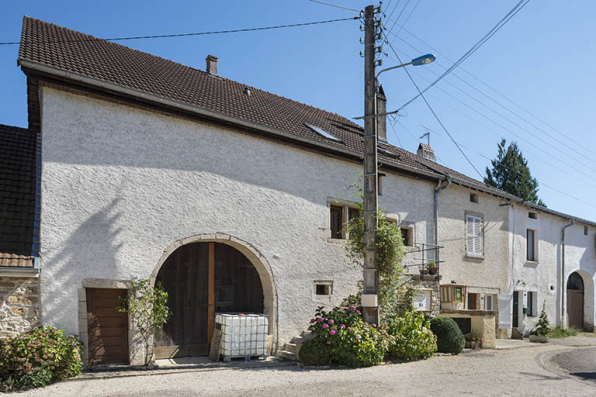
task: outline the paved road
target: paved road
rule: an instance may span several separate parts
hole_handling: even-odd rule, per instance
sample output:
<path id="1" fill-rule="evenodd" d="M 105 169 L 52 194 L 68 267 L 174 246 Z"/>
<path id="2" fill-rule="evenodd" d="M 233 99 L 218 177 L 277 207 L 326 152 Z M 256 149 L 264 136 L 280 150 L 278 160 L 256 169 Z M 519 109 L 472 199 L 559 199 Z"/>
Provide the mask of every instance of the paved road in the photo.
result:
<path id="1" fill-rule="evenodd" d="M 568 351 L 561 352 L 550 357 L 550 361 L 566 372 L 581 379 L 592 381 L 596 383 L 596 348 L 587 348 L 585 349 L 575 349 Z"/>
<path id="2" fill-rule="evenodd" d="M 593 341 L 586 347 L 585 338 L 574 343 L 571 339 L 564 345 L 552 343 L 542 345 L 528 344 L 519 348 L 503 350 L 481 350 L 453 356 L 436 356 L 428 360 L 404 364 L 393 364 L 361 369 L 318 369 L 289 366 L 243 365 L 203 368 L 114 373 L 88 375 L 25 393 L 32 396 L 128 396 L 141 397 L 164 396 L 338 396 L 426 396 L 431 395 L 448 396 L 585 396 L 596 395 L 596 386 L 593 382 L 554 372 L 536 359 L 542 355 L 570 349 L 587 354 L 595 351 Z"/>

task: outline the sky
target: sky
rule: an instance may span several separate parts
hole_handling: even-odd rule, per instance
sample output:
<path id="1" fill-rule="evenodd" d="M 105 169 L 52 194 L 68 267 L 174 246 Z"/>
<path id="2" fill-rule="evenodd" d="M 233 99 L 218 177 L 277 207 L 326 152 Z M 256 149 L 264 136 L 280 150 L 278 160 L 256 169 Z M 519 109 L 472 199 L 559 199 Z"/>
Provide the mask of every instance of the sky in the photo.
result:
<path id="1" fill-rule="evenodd" d="M 503 138 L 517 142 L 539 184 L 539 197 L 552 209 L 596 222 L 596 142 L 594 138 L 592 114 L 596 108 L 594 69 L 596 62 L 595 24 L 596 2 L 588 0 L 561 1 L 533 0 L 467 60 L 427 92 L 426 98 L 441 121 L 469 159 L 464 157 L 420 98 L 407 106 L 388 128 L 389 142 L 415 153 L 421 136 L 428 130 L 432 131 L 430 141 L 440 163 L 478 179 L 497 152 L 497 144 Z M 360 21 L 345 21 L 335 23 L 287 29 L 178 38 L 126 41 L 121 44 L 201 69 L 205 69 L 205 57 L 209 54 L 219 57 L 218 73 L 227 78 L 352 118 L 363 115 L 364 81 Z M 103 38 L 228 30 L 354 17 L 356 12 L 302 0 L 286 1 L 244 0 L 194 1 L 109 0 L 97 1 L 35 1 L 21 0 L 0 2 L 0 42 L 19 41 L 23 14 Z M 392 0 L 384 2 L 389 39 L 403 62 L 421 54 L 434 53 L 438 59 L 430 65 L 407 68 L 421 89 L 465 53 L 517 4 L 518 0 Z M 18 46 L 0 45 L 0 123 L 27 127 L 26 78 L 17 66 Z M 383 74 L 381 79 L 388 101 L 388 110 L 398 109 L 417 94 L 416 89 L 403 68 Z M 356 0 L 327 0 L 334 4 L 360 10 L 372 2 Z M 389 46 L 384 44 L 383 68 L 399 64 Z"/>

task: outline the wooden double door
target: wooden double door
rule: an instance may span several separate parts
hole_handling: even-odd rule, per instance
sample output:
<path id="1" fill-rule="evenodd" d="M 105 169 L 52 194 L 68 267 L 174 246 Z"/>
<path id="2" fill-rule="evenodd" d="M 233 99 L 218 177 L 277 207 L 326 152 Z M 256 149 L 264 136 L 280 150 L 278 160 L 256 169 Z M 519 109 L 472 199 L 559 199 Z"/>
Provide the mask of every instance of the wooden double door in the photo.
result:
<path id="1" fill-rule="evenodd" d="M 172 312 L 172 316 L 163 329 L 157 332 L 155 339 L 155 358 L 167 358 L 208 355 L 214 324 L 215 312 L 229 312 L 262 313 L 264 304 L 262 286 L 258 273 L 250 261 L 239 251 L 232 247 L 222 243 L 192 243 L 178 248 L 165 262 L 158 273 L 157 280 L 168 293 L 168 305 Z"/>

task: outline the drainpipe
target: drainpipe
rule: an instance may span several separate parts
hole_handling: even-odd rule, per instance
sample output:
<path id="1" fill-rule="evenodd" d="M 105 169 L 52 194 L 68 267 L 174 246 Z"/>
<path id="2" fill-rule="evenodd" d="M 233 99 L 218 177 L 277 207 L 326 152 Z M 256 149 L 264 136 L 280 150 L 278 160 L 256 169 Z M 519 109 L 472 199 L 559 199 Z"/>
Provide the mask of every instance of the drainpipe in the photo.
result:
<path id="1" fill-rule="evenodd" d="M 437 186 L 434 190 L 434 220 L 435 242 L 434 240 L 435 248 L 435 258 L 436 264 L 438 268 L 437 273 L 437 278 L 438 280 L 440 271 L 439 250 L 438 221 L 439 213 L 438 208 L 439 196 L 441 191 L 447 188 L 451 185 L 451 178 L 448 176 L 446 180 L 447 184 L 442 186 L 444 181 L 441 177 L 438 182 Z"/>
<path id="2" fill-rule="evenodd" d="M 561 295 L 561 319 L 560 324 L 562 328 L 565 328 L 565 314 L 566 310 L 565 301 L 565 292 L 566 288 L 565 281 L 565 233 L 567 228 L 572 226 L 575 224 L 575 220 L 576 219 L 572 218 L 570 223 L 564 226 L 562 230 L 562 262 Z"/>

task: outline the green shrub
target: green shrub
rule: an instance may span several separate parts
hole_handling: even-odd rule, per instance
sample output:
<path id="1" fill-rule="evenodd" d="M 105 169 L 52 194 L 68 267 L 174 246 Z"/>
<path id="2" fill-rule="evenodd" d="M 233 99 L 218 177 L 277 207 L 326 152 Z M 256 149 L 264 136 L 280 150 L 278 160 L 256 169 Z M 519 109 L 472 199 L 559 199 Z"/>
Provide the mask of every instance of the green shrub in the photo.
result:
<path id="1" fill-rule="evenodd" d="M 548 319 L 547 315 L 545 311 L 545 303 L 544 301 L 542 310 L 538 321 L 536 326 L 531 332 L 532 335 L 542 336 L 546 336 L 549 334 L 550 328 Z"/>
<path id="2" fill-rule="evenodd" d="M 436 316 L 431 321 L 431 331 L 437 336 L 437 351 L 445 353 L 452 353 L 459 354 L 465 346 L 465 339 L 461 331 L 453 319 L 445 316 Z"/>
<path id="3" fill-rule="evenodd" d="M 23 334 L 11 338 L 0 340 L 0 383 L 5 390 L 19 390 L 45 386 L 53 381 L 75 376 L 81 373 L 82 369 L 81 352 L 81 342 L 74 336 L 66 336 L 63 331 L 48 326 L 43 328 L 38 328 Z"/>
<path id="4" fill-rule="evenodd" d="M 389 351 L 389 356 L 403 361 L 411 361 L 419 359 L 425 359 L 432 356 L 437 349 L 436 338 L 430 329 L 430 322 L 426 319 L 422 313 L 417 313 L 412 310 L 408 310 L 400 317 L 396 317 L 388 323 L 388 333 L 393 337 L 390 344 Z"/>
<path id="5" fill-rule="evenodd" d="M 311 320 L 310 330 L 317 335 L 315 339 L 316 343 L 326 344 L 329 348 L 329 363 L 334 364 L 346 365 L 352 367 L 359 367 L 375 365 L 382 362 L 388 350 L 391 338 L 386 331 L 386 326 L 375 327 L 364 322 L 359 311 L 353 305 L 346 309 L 336 307 L 328 312 L 319 307 L 316 312 L 316 317 Z"/>
<path id="6" fill-rule="evenodd" d="M 307 365 L 317 366 L 321 366 L 330 364 L 330 346 L 326 344 L 325 340 L 321 338 L 317 338 L 305 342 L 300 349 L 299 354 L 300 361 Z"/>

